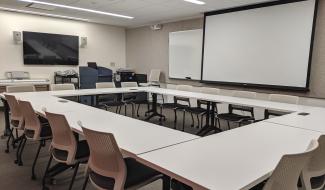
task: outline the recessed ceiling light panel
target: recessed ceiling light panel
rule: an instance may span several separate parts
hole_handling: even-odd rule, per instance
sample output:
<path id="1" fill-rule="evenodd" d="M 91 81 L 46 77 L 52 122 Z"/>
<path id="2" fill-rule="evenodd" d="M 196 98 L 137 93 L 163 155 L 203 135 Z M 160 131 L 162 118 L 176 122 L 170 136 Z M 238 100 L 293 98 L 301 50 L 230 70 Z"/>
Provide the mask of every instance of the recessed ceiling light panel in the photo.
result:
<path id="1" fill-rule="evenodd" d="M 205 2 L 197 0 L 184 0 L 184 1 L 196 4 L 200 5 L 204 5 L 205 3 Z"/>
<path id="2" fill-rule="evenodd" d="M 74 17 L 67 16 L 54 14 L 50 14 L 39 12 L 30 11 L 17 9 L 8 8 L 4 7 L 0 7 L 0 10 L 12 12 L 16 12 L 29 14 L 36 15 L 52 17 L 59 18 L 67 19 L 72 20 L 84 21 L 86 22 L 90 20 L 88 19 L 86 19 Z"/>
<path id="3" fill-rule="evenodd" d="M 129 19 L 133 19 L 134 17 L 118 14 L 107 12 L 100 11 L 89 9 L 66 5 L 53 3 L 44 2 L 35 0 L 17 0 L 19 1 L 31 3 L 35 3 L 39 4 L 52 6 L 56 7 L 69 9 L 81 11 L 88 12 L 92 13 L 105 15 L 117 17 Z"/>

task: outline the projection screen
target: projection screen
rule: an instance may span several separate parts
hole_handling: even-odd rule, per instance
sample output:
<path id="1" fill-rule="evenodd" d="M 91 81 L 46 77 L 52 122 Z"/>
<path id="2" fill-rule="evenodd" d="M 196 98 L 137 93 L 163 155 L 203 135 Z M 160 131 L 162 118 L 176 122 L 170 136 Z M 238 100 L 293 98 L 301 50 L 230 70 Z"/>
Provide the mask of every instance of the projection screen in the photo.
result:
<path id="1" fill-rule="evenodd" d="M 308 89 L 309 83 L 309 75 L 313 42 L 315 19 L 317 0 L 308 0 L 304 1 L 289 1 L 273 2 L 205 13 L 205 24 L 202 67 L 201 82 L 227 84 L 234 84 L 278 88 L 289 88 L 303 90 Z"/>

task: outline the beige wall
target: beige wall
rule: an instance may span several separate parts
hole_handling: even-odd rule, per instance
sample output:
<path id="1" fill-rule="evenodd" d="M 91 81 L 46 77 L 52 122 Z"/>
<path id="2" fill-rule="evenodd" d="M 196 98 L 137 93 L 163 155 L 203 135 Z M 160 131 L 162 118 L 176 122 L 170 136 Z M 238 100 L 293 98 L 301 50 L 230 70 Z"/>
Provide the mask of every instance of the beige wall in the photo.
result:
<path id="1" fill-rule="evenodd" d="M 46 17 L 0 11 L 0 78 L 4 77 L 4 72 L 15 70 L 29 71 L 33 76 L 40 75 L 51 75 L 52 78 L 54 71 L 70 69 L 71 68 L 78 70 L 78 67 L 62 66 L 25 66 L 23 63 L 23 57 L 22 44 L 14 44 L 12 32 L 15 31 L 28 31 L 73 35 L 88 37 L 88 45 L 84 48 L 80 48 L 80 66 L 85 65 L 89 61 L 95 61 L 101 66 L 110 67 L 111 62 L 116 62 L 116 68 L 121 67 L 125 67 L 125 29 L 123 28 L 97 24 Z"/>
<path id="2" fill-rule="evenodd" d="M 203 26 L 203 18 L 199 19 L 196 19 L 184 21 L 165 24 L 162 30 L 158 31 L 152 31 L 148 26 L 137 28 L 127 30 L 126 47 L 127 50 L 126 63 L 128 67 L 133 68 L 140 73 L 149 73 L 152 68 L 162 69 L 163 74 L 161 81 L 168 83 L 176 83 L 174 84 L 185 83 L 201 86 L 200 82 L 192 82 L 181 80 L 168 79 L 168 38 L 169 32 L 202 28 Z M 310 91 L 309 93 L 294 93 L 303 96 L 325 98 L 325 1 L 320 1 L 315 39 L 311 74 Z M 274 93 L 274 91 L 255 89 L 248 89 L 250 90 L 254 90 L 259 92 Z M 235 87 L 225 86 L 221 88 L 232 89 L 239 89 Z M 288 92 L 282 92 L 280 93 L 295 94 Z"/>

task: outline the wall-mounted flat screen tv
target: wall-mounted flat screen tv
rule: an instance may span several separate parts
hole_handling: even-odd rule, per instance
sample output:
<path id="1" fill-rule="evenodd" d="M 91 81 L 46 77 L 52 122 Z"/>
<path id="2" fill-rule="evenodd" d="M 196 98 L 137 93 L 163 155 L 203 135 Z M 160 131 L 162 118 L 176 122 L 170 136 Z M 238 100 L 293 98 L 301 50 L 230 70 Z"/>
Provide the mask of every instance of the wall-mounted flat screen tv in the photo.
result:
<path id="1" fill-rule="evenodd" d="M 27 65 L 79 65 L 79 37 L 77 36 L 64 35 L 43 33 L 29 32 L 23 31 L 23 50 L 24 64 Z"/>

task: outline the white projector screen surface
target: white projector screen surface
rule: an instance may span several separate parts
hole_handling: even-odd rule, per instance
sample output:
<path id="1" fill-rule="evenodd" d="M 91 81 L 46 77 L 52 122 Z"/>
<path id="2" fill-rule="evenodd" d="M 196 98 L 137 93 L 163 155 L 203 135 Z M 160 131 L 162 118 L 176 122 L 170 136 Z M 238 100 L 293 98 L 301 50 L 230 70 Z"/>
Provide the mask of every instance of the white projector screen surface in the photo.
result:
<path id="1" fill-rule="evenodd" d="M 193 30 L 174 32 L 169 33 L 169 78 L 185 79 L 200 80 L 201 74 L 202 50 L 203 32 L 202 28 L 197 30 Z"/>
<path id="2" fill-rule="evenodd" d="M 312 39 L 315 4 L 315 0 L 303 1 L 264 7 L 225 13 L 217 13 L 213 15 L 207 14 L 206 18 L 204 48 L 204 56 L 202 72 L 202 81 L 210 82 L 233 83 L 284 87 L 305 88 L 308 86 L 308 75 L 310 52 Z"/>

